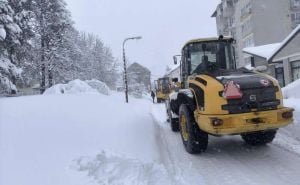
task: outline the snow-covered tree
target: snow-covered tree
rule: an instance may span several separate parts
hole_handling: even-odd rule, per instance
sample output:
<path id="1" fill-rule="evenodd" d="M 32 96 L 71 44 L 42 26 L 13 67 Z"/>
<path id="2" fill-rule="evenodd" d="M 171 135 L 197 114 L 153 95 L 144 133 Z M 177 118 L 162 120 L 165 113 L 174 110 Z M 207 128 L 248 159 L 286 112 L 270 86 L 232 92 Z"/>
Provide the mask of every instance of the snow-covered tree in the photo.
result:
<path id="1" fill-rule="evenodd" d="M 66 34 L 72 29 L 72 24 L 71 16 L 69 12 L 66 8 L 66 3 L 62 0 L 35 0 L 35 6 L 34 10 L 36 21 L 38 25 L 37 30 L 39 37 L 39 43 L 40 45 L 39 49 L 40 57 L 41 77 L 41 88 L 43 92 L 46 87 L 46 83 L 47 75 L 48 73 L 48 78 L 49 86 L 53 85 L 53 70 L 63 62 L 66 58 L 65 48 L 67 40 Z"/>
<path id="2" fill-rule="evenodd" d="M 28 87 L 40 82 L 42 91 L 49 86 L 55 83 L 65 83 L 75 79 L 89 80 L 96 79 L 104 82 L 113 88 L 119 76 L 117 72 L 118 64 L 111 51 L 101 40 L 98 36 L 84 32 L 80 33 L 74 28 L 70 13 L 67 9 L 64 0 L 0 0 L 0 75 L 1 89 L 6 89 L 6 91 L 16 90 L 16 79 L 20 79 L 20 73 L 22 70 L 22 81 L 17 80 L 18 86 L 22 85 Z"/>
<path id="3" fill-rule="evenodd" d="M 13 60 L 13 56 L 11 54 L 11 48 L 17 45 L 20 45 L 20 38 L 22 31 L 18 25 L 15 19 L 15 12 L 9 4 L 7 0 L 0 0 L 0 91 L 8 93 L 12 92 L 16 92 L 16 88 L 15 84 L 16 78 L 18 78 L 20 74 L 20 70 L 16 66 Z"/>

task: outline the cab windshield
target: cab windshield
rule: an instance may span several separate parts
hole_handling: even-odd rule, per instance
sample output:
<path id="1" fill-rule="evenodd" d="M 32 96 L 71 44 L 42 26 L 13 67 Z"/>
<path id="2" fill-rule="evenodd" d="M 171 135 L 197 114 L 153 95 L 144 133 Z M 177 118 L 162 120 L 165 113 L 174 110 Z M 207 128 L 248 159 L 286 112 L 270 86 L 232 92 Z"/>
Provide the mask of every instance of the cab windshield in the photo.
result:
<path id="1" fill-rule="evenodd" d="M 208 42 L 206 43 L 201 43 L 191 44 L 189 47 L 189 59 L 190 63 L 189 68 L 190 74 L 213 73 L 220 70 L 231 70 L 235 69 L 235 65 L 233 52 L 233 48 L 231 44 L 227 42 Z"/>
<path id="2" fill-rule="evenodd" d="M 164 79 L 160 79 L 159 82 L 159 87 L 162 89 L 168 89 L 170 86 L 170 82 L 169 78 L 162 78 Z"/>

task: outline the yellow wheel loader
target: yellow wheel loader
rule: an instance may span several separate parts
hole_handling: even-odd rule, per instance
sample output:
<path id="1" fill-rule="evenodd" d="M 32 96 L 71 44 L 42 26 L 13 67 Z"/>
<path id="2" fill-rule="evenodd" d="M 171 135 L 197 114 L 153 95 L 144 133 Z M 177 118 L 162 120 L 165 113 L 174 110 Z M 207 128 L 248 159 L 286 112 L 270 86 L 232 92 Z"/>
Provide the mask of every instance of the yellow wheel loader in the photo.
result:
<path id="1" fill-rule="evenodd" d="M 251 71 L 244 68 L 237 69 L 235 60 L 233 43 L 234 39 L 221 36 L 217 38 L 198 39 L 192 40 L 185 44 L 182 50 L 181 67 L 181 88 L 178 92 L 174 92 L 170 94 L 166 104 L 170 123 L 173 131 L 180 131 L 183 143 L 187 152 L 192 153 L 197 153 L 204 152 L 207 148 L 209 135 L 217 136 L 230 135 L 241 135 L 242 139 L 248 144 L 253 145 L 262 145 L 272 142 L 278 129 L 287 125 L 293 121 L 293 109 L 284 107 L 282 93 L 278 81 L 272 77 L 255 71 Z"/>
<path id="2" fill-rule="evenodd" d="M 163 102 L 168 99 L 169 95 L 170 94 L 172 90 L 171 79 L 169 77 L 165 77 L 163 78 L 159 78 L 159 79 L 155 81 L 155 86 L 157 101 L 157 103 L 159 103 Z"/>

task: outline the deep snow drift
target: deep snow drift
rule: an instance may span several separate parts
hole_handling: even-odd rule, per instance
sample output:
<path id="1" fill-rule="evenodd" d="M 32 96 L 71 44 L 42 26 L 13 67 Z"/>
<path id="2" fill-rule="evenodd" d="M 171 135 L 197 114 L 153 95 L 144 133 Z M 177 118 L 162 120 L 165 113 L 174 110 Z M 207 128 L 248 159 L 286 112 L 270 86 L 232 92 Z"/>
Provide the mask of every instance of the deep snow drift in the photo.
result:
<path id="1" fill-rule="evenodd" d="M 282 89 L 283 93 L 285 99 L 292 98 L 300 98 L 300 79 L 298 80 L 297 80 L 294 82 L 288 85 Z"/>
<path id="2" fill-rule="evenodd" d="M 124 94 L 115 93 L 110 96 L 95 94 L 57 95 L 37 96 L 1 99 L 0 106 L 0 185 L 7 185 L 65 185 L 100 184 L 154 184 L 155 181 L 168 183 L 163 174 L 167 172 L 159 162 L 159 156 L 157 150 L 153 120 L 149 113 L 152 103 L 148 100 L 138 100 L 130 98 L 130 104 L 124 104 Z"/>

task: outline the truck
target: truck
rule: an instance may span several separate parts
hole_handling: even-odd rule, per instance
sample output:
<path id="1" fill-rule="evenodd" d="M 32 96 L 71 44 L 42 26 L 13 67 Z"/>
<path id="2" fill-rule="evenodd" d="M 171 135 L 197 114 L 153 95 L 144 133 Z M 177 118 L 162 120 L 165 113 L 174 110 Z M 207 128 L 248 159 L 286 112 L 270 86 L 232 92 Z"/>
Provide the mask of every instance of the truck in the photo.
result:
<path id="1" fill-rule="evenodd" d="M 250 145 L 264 145 L 272 142 L 276 135 L 278 129 L 292 123 L 293 119 L 293 108 L 283 107 L 283 98 L 280 86 L 276 79 L 257 70 L 249 70 L 245 68 L 237 68 L 234 45 L 235 42 L 233 38 L 220 36 L 221 37 L 197 39 L 189 41 L 183 46 L 180 64 L 181 73 L 180 75 L 181 87 L 179 91 L 171 93 L 168 98 L 166 104 L 168 119 L 173 131 L 180 131 L 183 144 L 187 152 L 193 154 L 204 152 L 208 146 L 209 136 L 240 135 L 245 142 Z M 260 66 L 261 69 L 267 66 Z M 177 63 L 177 59 L 173 62 Z"/>

